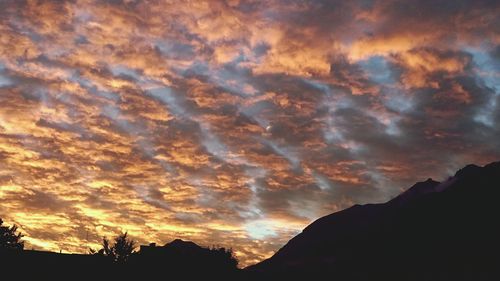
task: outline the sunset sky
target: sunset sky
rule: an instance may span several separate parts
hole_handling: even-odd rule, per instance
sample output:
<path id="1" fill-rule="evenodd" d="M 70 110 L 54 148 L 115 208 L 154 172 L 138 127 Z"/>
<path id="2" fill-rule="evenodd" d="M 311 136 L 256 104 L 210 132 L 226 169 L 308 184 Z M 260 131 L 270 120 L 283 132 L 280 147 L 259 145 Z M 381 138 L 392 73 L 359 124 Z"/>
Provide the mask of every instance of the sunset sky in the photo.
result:
<path id="1" fill-rule="evenodd" d="M 7 224 L 19 224 L 28 248 L 80 253 L 97 246 L 103 236 L 111 237 L 125 230 L 138 242 L 163 244 L 178 237 L 207 246 L 216 244 L 233 248 L 244 267 L 268 257 L 315 219 L 358 203 L 384 202 L 414 183 L 431 177 L 441 181 L 468 163 L 484 164 L 500 159 L 500 3 L 496 1 L 393 1 L 150 1 L 114 0 L 34 1 L 0 0 L 0 216 Z"/>

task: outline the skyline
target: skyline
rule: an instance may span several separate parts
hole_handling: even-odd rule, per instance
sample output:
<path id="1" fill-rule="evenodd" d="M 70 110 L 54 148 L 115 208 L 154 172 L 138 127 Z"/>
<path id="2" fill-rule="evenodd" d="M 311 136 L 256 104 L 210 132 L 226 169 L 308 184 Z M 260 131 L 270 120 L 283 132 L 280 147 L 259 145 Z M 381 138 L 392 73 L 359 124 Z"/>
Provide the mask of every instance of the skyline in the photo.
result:
<path id="1" fill-rule="evenodd" d="M 124 230 L 141 243 L 166 243 L 178 237 L 208 246 L 214 244 L 233 248 L 242 265 L 249 265 L 268 257 L 316 218 L 357 204 L 387 201 L 416 182 L 432 177 L 439 182 L 470 162 L 482 165 L 500 159 L 500 84 L 500 4 L 492 1 L 211 1 L 0 1 L 0 201 L 0 216 L 8 223 L 17 223 L 26 237 L 27 248 L 81 253 L 98 244 L 103 236 L 111 237 Z"/>

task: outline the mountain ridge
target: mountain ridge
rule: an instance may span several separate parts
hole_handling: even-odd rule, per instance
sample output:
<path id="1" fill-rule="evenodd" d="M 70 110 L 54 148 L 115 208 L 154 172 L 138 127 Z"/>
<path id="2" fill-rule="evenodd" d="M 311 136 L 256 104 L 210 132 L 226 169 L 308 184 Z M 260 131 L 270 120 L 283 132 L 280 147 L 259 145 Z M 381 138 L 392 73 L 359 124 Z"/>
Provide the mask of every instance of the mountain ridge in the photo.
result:
<path id="1" fill-rule="evenodd" d="M 415 184 L 399 195 L 385 203 L 357 205 L 317 219 L 274 254 L 271 258 L 241 270 L 237 268 L 237 261 L 229 249 L 214 247 L 208 248 L 200 246 L 193 242 L 176 239 L 162 246 L 144 245 L 123 264 L 113 263 L 109 258 L 99 255 L 81 255 L 31 251 L 0 251 L 1 277 L 22 273 L 23 278 L 28 277 L 57 280 L 65 280 L 68 275 L 79 272 L 79 277 L 92 278 L 93 272 L 85 270 L 90 268 L 100 273 L 100 277 L 126 280 L 151 279 L 163 274 L 188 280 L 212 279 L 219 280 L 320 280 L 327 278 L 344 281 L 386 280 L 431 281 L 482 281 L 500 280 L 500 203 L 500 161 L 483 166 L 469 165 L 459 170 L 451 177 L 441 183 L 430 179 Z"/>
<path id="2" fill-rule="evenodd" d="M 430 274 L 455 274 L 450 268 L 453 261 L 467 268 L 459 258 L 464 259 L 480 269 L 482 265 L 472 260 L 464 253 L 494 257 L 492 251 L 487 247 L 500 251 L 500 245 L 493 234 L 499 235 L 500 224 L 496 223 L 500 209 L 495 199 L 500 195 L 500 162 L 493 162 L 483 167 L 468 165 L 456 172 L 454 176 L 441 183 L 431 179 L 417 183 L 399 195 L 385 203 L 376 204 L 356 205 L 338 212 L 317 219 L 280 249 L 270 258 L 247 268 L 248 272 L 258 272 L 268 276 L 298 276 L 306 272 L 310 275 L 328 272 L 333 276 L 341 276 L 345 280 L 371 280 L 361 273 L 348 272 L 347 268 L 355 268 L 354 263 L 364 267 L 375 276 L 384 273 L 387 281 L 392 277 L 396 280 L 401 279 L 398 273 L 403 275 L 412 272 L 414 281 L 423 276 L 408 268 L 408 264 L 422 266 L 424 260 L 446 264 L 441 268 L 427 264 Z M 391 271 L 383 267 L 383 259 L 389 264 L 399 264 L 401 268 Z M 472 244 L 485 246 L 479 250 L 472 248 Z M 397 257 L 411 262 L 401 264 Z M 471 270 L 463 275 L 476 274 L 476 270 Z M 479 259 L 486 265 L 490 261 Z M 427 280 L 450 280 L 435 278 Z M 380 265 L 378 269 L 374 264 Z M 415 259 L 419 256 L 422 260 Z"/>

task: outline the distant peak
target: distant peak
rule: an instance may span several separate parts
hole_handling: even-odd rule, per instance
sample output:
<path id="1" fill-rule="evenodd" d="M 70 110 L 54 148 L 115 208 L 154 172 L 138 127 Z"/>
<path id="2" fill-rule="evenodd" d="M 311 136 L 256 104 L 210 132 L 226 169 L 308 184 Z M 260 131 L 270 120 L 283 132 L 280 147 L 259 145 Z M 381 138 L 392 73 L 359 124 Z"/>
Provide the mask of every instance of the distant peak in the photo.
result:
<path id="1" fill-rule="evenodd" d="M 167 244 L 189 244 L 194 242 L 186 241 L 185 241 L 181 239 L 176 239 Z"/>
<path id="2" fill-rule="evenodd" d="M 185 241 L 181 239 L 176 239 L 171 242 L 166 244 L 165 247 L 200 247 L 200 246 L 193 242 L 189 241 Z"/>
<path id="3" fill-rule="evenodd" d="M 171 243 L 185 243 L 189 241 L 185 241 L 183 240 L 178 238 L 178 239 L 173 240 Z"/>
<path id="4" fill-rule="evenodd" d="M 480 170 L 481 170 L 481 167 L 478 166 L 473 164 L 470 164 L 461 169 L 456 172 L 455 177 L 463 177 L 468 176 L 474 174 Z"/>
<path id="5" fill-rule="evenodd" d="M 399 195 L 391 201 L 394 203 L 403 204 L 409 201 L 419 198 L 424 195 L 429 193 L 433 193 L 436 192 L 436 187 L 441 183 L 436 181 L 435 182 L 432 178 L 428 178 L 427 180 L 422 182 L 418 182 L 404 192 Z"/>
<path id="6" fill-rule="evenodd" d="M 408 189 L 409 190 L 414 190 L 418 189 L 421 190 L 423 189 L 427 191 L 430 190 L 428 189 L 432 190 L 434 186 L 435 186 L 441 183 L 437 181 L 435 181 L 431 178 L 428 178 L 427 180 L 420 182 L 415 183 L 413 186 Z"/>
<path id="7" fill-rule="evenodd" d="M 499 168 L 500 166 L 500 161 L 496 161 L 498 162 L 493 162 L 486 165 L 485 167 L 492 168 Z"/>

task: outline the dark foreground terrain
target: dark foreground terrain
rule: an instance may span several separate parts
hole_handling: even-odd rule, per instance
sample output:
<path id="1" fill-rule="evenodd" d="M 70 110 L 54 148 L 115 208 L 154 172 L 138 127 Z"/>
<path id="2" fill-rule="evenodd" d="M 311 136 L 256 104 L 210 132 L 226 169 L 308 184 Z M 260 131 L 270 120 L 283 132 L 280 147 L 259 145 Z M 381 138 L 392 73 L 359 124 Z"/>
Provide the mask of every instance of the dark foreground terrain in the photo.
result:
<path id="1" fill-rule="evenodd" d="M 257 276 L 276 277 L 299 279 L 309 278 L 313 280 L 482 280 L 500 280 L 500 161 L 483 167 L 470 165 L 460 170 L 452 177 L 442 183 L 431 180 L 420 182 L 389 202 L 382 204 L 357 205 L 339 212 L 321 218 L 305 228 L 303 232 L 292 239 L 271 258 L 247 269 Z"/>
<path id="2" fill-rule="evenodd" d="M 75 279 L 100 280 L 346 280 L 500 280 L 500 161 L 483 167 L 470 165 L 460 170 L 452 177 L 442 183 L 431 180 L 417 183 L 399 196 L 384 204 L 358 205 L 321 218 L 305 228 L 303 232 L 292 239 L 271 258 L 246 269 L 238 270 L 235 261 L 225 252 L 203 248 L 191 242 L 176 240 L 164 246 L 146 246 L 124 263 L 116 263 L 101 255 L 74 255 L 43 252 L 0 250 L 0 281 L 10 277 L 22 280 L 71 280 Z"/>

